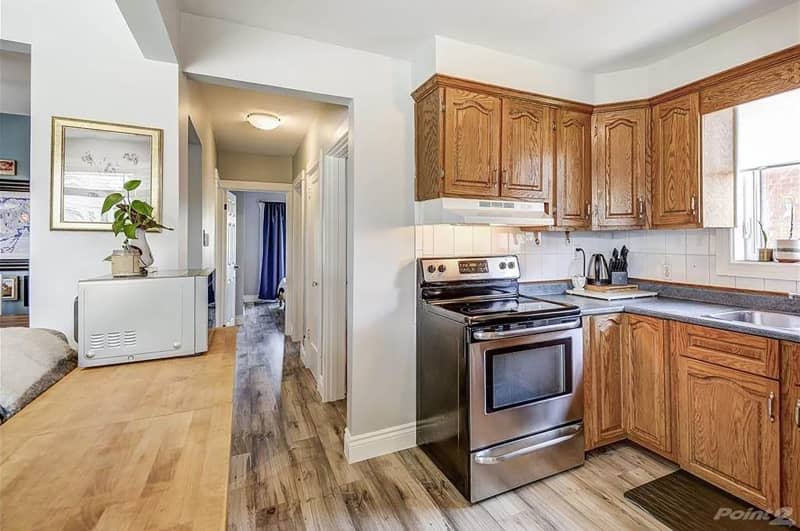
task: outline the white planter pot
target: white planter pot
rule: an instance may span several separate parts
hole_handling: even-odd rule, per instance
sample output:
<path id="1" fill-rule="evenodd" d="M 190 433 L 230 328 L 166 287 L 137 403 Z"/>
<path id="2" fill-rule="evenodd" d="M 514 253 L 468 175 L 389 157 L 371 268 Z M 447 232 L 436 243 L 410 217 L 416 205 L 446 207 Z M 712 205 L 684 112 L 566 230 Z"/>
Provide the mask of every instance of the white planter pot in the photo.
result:
<path id="1" fill-rule="evenodd" d="M 776 260 L 779 262 L 794 263 L 800 263 L 800 239 L 780 239 L 776 241 L 776 247 L 774 255 Z"/>

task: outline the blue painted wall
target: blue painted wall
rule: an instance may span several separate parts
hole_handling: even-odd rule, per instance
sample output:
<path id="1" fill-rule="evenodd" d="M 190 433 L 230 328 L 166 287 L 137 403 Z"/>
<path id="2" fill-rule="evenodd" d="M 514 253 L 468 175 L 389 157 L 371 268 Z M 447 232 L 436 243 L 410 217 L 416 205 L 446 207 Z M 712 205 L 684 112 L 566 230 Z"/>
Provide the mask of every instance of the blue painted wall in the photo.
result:
<path id="1" fill-rule="evenodd" d="M 0 176 L 0 178 L 11 179 L 26 180 L 30 180 L 30 116 L 0 113 L 0 158 L 7 159 L 12 159 L 17 161 L 17 175 L 12 177 L 10 176 Z"/>
<path id="2" fill-rule="evenodd" d="M 3 179 L 30 180 L 30 116 L 0 113 L 0 158 L 17 160 L 17 176 L 0 176 Z M 26 271 L 15 271 L 11 272 L 0 272 L 1 276 L 19 276 L 19 301 L 2 301 L 2 313 L 8 315 L 29 313 L 23 301 L 25 293 L 23 285 L 23 277 L 29 273 Z"/>

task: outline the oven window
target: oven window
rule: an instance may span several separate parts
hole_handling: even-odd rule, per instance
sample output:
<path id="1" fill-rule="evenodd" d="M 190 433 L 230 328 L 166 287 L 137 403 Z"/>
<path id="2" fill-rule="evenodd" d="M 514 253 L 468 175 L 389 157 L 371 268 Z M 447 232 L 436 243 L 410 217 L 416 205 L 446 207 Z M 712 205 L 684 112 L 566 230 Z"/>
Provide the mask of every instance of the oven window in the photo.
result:
<path id="1" fill-rule="evenodd" d="M 486 351 L 485 355 L 486 369 L 486 405 L 487 413 L 557 397 L 572 392 L 571 339 L 556 341 L 546 342 Z"/>

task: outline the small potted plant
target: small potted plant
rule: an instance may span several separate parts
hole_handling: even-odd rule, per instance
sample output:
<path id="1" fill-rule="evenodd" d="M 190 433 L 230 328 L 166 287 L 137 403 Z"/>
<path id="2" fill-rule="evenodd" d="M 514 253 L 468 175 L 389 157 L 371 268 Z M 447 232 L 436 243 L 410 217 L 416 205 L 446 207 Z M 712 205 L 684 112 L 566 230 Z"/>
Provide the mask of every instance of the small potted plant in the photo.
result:
<path id="1" fill-rule="evenodd" d="M 800 239 L 794 239 L 794 224 L 795 204 L 794 199 L 788 198 L 786 203 L 789 222 L 788 239 L 778 239 L 776 242 L 776 251 L 775 256 L 778 262 L 795 263 L 800 263 Z"/>
<path id="2" fill-rule="evenodd" d="M 758 221 L 759 226 L 761 234 L 763 241 L 763 247 L 759 248 L 758 250 L 759 262 L 773 262 L 773 249 L 768 247 L 768 236 L 761 221 Z"/>
<path id="3" fill-rule="evenodd" d="M 143 274 L 146 268 L 152 265 L 154 261 L 146 236 L 146 231 L 154 229 L 173 230 L 161 224 L 153 217 L 153 207 L 146 202 L 138 199 L 131 199 L 131 192 L 137 189 L 141 184 L 141 180 L 131 180 L 123 183 L 123 192 L 115 192 L 110 194 L 105 198 L 102 208 L 103 215 L 115 208 L 112 229 L 115 235 L 124 234 L 125 238 L 122 249 L 115 250 L 107 259 L 112 262 L 112 276 L 134 276 Z"/>

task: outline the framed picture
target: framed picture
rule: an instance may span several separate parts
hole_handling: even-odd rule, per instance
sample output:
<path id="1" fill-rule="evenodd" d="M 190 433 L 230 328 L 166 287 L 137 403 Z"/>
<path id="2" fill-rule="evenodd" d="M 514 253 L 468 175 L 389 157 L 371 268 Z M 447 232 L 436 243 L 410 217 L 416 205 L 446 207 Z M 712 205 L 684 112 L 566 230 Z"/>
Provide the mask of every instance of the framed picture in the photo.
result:
<path id="1" fill-rule="evenodd" d="M 108 194 L 121 191 L 123 183 L 130 180 L 141 180 L 141 185 L 131 195 L 131 199 L 140 199 L 154 206 L 153 217 L 161 222 L 162 154 L 163 131 L 159 129 L 56 117 L 52 119 L 52 164 L 51 230 L 85 230 L 110 231 L 114 210 L 101 214 L 103 202 Z"/>
<path id="2" fill-rule="evenodd" d="M 16 176 L 16 161 L 9 159 L 4 159 L 0 158 L 0 176 Z"/>
<path id="3" fill-rule="evenodd" d="M 29 268 L 30 246 L 30 202 L 29 181 L 21 181 L 0 179 L 0 271 L 25 270 Z"/>
<path id="4" fill-rule="evenodd" d="M 19 297 L 19 277 L 15 276 L 3 276 L 0 282 L 0 292 L 2 295 L 2 300 L 13 301 L 17 301 Z"/>

